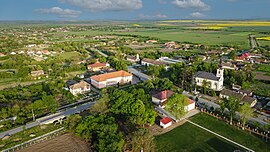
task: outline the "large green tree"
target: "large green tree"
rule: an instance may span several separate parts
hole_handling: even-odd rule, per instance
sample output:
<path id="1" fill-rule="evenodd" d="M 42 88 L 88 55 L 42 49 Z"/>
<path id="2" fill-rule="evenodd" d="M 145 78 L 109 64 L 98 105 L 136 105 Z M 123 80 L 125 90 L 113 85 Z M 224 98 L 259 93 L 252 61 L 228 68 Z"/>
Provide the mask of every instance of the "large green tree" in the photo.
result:
<path id="1" fill-rule="evenodd" d="M 131 141 L 132 147 L 132 151 L 137 152 L 151 152 L 155 151 L 155 143 L 153 135 L 151 135 L 151 134 L 148 130 L 144 128 L 141 128 L 139 129 L 132 134 Z"/>
<path id="2" fill-rule="evenodd" d="M 240 99 L 232 97 L 229 97 L 229 99 L 223 99 L 223 101 L 221 105 L 221 106 L 225 108 L 220 108 L 225 110 L 225 113 L 227 109 L 230 117 L 230 124 L 232 124 L 233 118 L 235 115 L 235 113 L 239 108 Z"/>
<path id="3" fill-rule="evenodd" d="M 244 130 L 246 123 L 249 118 L 253 116 L 253 111 L 249 104 L 247 103 L 245 103 L 245 104 L 241 106 L 239 111 L 240 115 L 240 119 L 242 123 L 242 129 Z"/>
<path id="4" fill-rule="evenodd" d="M 119 130 L 118 126 L 115 122 L 115 119 L 112 117 L 104 115 L 92 115 L 94 116 L 89 116 L 84 119 L 76 128 L 76 134 L 83 138 L 87 141 L 91 143 L 93 152 L 94 151 L 112 151 L 121 152 L 124 144 L 123 136 L 122 135 L 118 130 Z"/>
<path id="5" fill-rule="evenodd" d="M 138 98 L 137 99 L 134 95 L 123 90 L 114 90 L 110 95 L 111 102 L 110 103 L 110 111 L 115 114 L 122 120 L 131 122 L 135 124 L 141 125 L 148 124 L 154 124 L 154 119 L 156 115 L 156 114 L 152 107 L 146 106 L 146 105 L 143 101 Z"/>
<path id="6" fill-rule="evenodd" d="M 175 119 L 179 119 L 185 115 L 187 111 L 186 112 L 185 106 L 186 106 L 190 103 L 190 99 L 189 101 L 188 97 L 184 96 L 183 94 L 179 94 L 175 93 L 174 95 L 169 98 L 165 106 L 165 109 L 169 112 L 177 118 Z"/>

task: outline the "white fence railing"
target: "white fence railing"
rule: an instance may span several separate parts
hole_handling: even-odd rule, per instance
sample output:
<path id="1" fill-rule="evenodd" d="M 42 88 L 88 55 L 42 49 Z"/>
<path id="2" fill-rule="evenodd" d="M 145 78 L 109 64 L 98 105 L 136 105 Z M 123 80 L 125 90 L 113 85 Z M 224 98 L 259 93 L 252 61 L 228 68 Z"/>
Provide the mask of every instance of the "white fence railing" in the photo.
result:
<path id="1" fill-rule="evenodd" d="M 39 143 L 47 140 L 50 139 L 54 138 L 64 133 L 65 131 L 64 127 L 62 127 L 58 129 L 43 135 L 30 140 L 14 146 L 10 148 L 3 150 L 1 151 L 4 152 L 11 152 L 15 151 L 28 147 L 37 143 Z"/>

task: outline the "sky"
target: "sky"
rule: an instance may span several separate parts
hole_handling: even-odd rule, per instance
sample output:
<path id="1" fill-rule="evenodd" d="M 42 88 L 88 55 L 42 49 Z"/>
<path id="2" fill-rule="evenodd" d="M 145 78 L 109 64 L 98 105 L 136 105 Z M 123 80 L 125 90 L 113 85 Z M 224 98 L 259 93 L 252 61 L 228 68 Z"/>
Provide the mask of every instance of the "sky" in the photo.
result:
<path id="1" fill-rule="evenodd" d="M 181 19 L 270 19 L 270 0 L 0 0 L 0 20 L 158 20 Z"/>

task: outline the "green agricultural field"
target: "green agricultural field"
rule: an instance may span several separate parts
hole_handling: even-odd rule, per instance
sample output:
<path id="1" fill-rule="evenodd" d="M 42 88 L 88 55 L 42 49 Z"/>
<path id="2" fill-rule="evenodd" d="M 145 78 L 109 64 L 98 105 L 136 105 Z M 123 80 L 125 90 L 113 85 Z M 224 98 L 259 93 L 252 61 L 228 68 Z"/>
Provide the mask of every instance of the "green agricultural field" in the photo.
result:
<path id="1" fill-rule="evenodd" d="M 200 125 L 217 133 L 240 144 L 241 144 L 253 150 L 260 152 L 265 152 L 269 151 L 270 147 L 270 142 L 266 143 L 265 141 L 258 137 L 248 133 L 247 132 L 229 125 L 217 119 L 202 113 L 199 114 L 191 118 L 191 121 Z"/>
<path id="2" fill-rule="evenodd" d="M 191 30 L 182 30 L 174 29 L 172 30 L 155 30 L 143 32 L 144 31 L 138 32 L 125 32 L 125 34 L 139 35 L 146 36 L 154 37 L 158 38 L 162 40 L 167 40 L 183 42 L 199 43 L 203 44 L 212 45 L 223 45 L 221 44 L 230 45 L 237 45 L 241 47 L 249 47 L 248 40 L 248 34 L 246 33 L 241 34 L 243 35 L 232 35 L 233 33 L 232 32 L 216 31 L 211 31 Z"/>
<path id="3" fill-rule="evenodd" d="M 156 147 L 158 152 L 204 152 L 208 151 L 215 152 L 231 152 L 238 149 L 241 149 L 230 143 L 224 140 L 219 138 L 214 135 L 195 126 L 189 123 L 185 123 L 185 124 L 165 134 L 156 137 Z"/>

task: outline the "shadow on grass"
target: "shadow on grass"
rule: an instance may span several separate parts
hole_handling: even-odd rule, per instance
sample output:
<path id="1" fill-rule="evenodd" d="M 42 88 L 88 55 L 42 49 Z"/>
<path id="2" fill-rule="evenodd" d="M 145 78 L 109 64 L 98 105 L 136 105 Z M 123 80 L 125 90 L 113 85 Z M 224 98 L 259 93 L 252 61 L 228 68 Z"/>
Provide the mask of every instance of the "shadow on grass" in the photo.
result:
<path id="1" fill-rule="evenodd" d="M 240 148 L 238 148 L 238 147 L 234 145 L 224 141 L 225 140 L 218 139 L 220 138 L 214 137 L 216 138 L 212 138 L 206 142 L 206 143 L 214 149 L 219 152 L 232 152 L 236 150 L 240 150 Z"/>

